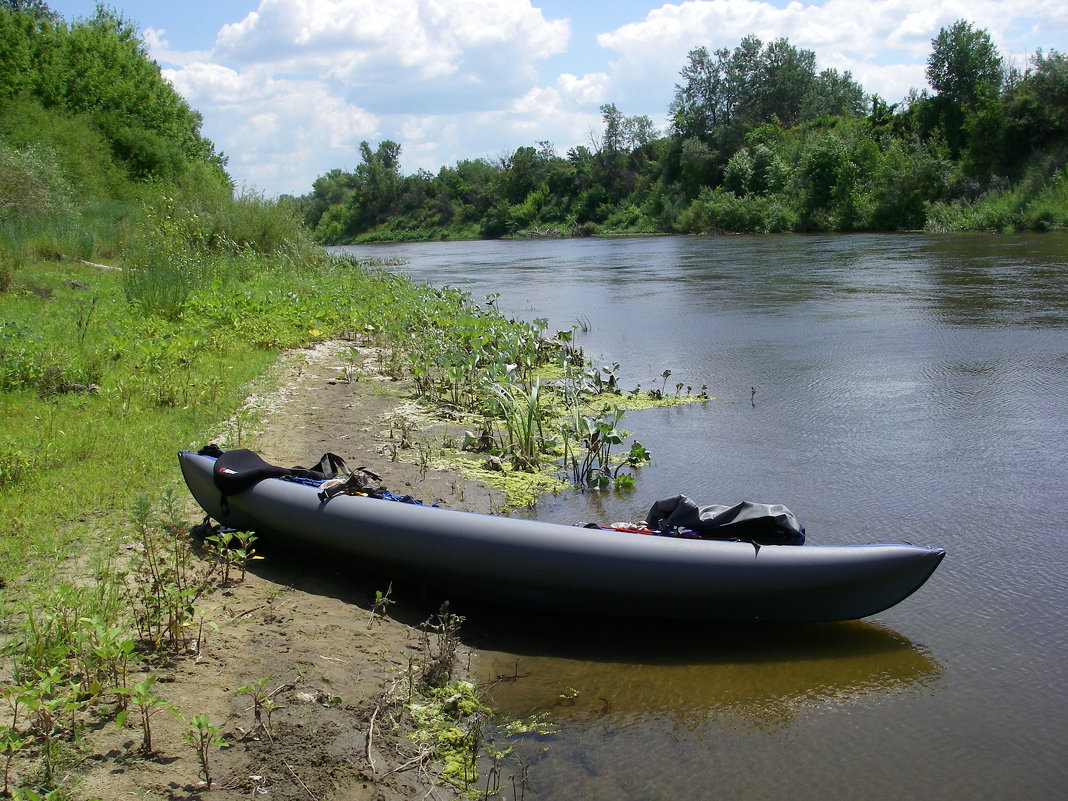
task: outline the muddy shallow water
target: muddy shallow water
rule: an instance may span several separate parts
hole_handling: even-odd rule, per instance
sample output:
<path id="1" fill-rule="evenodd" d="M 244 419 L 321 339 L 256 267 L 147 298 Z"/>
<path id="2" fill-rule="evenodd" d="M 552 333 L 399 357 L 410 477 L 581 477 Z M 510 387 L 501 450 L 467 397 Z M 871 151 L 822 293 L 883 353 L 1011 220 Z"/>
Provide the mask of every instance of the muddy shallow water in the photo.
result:
<path id="1" fill-rule="evenodd" d="M 526 799 L 573 797 L 626 799 L 781 798 L 1063 798 L 1068 784 L 1068 631 L 1062 622 L 1068 591 L 1063 519 L 1068 500 L 1068 236 L 879 236 L 860 235 L 445 243 L 354 248 L 359 255 L 406 259 L 402 271 L 433 284 L 466 287 L 476 298 L 499 291 L 498 308 L 528 319 L 548 317 L 551 329 L 581 328 L 580 343 L 599 364 L 619 363 L 623 386 L 710 387 L 708 403 L 629 414 L 624 424 L 655 454 L 632 495 L 562 496 L 543 500 L 531 514 L 560 522 L 639 519 L 654 499 L 684 492 L 704 504 L 749 500 L 786 503 L 806 525 L 811 543 L 907 541 L 946 548 L 947 558 L 928 584 L 903 604 L 866 621 L 815 628 L 680 626 L 554 620 L 521 613 L 472 627 L 473 668 L 490 681 L 499 707 L 515 715 L 544 711 L 558 725 L 555 735 L 523 735 L 517 749 L 529 765 Z"/>

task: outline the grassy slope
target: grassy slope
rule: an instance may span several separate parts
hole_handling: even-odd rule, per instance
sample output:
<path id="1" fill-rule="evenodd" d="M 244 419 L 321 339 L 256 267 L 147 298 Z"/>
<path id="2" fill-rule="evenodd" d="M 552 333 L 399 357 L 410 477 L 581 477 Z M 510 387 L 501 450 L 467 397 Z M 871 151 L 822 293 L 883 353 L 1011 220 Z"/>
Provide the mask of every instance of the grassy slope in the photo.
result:
<path id="1" fill-rule="evenodd" d="M 11 290 L 0 297 L 0 316 L 7 331 L 2 350 L 6 374 L 20 370 L 29 380 L 0 393 L 0 414 L 5 422 L 0 441 L 0 518 L 4 521 L 0 547 L 0 575 L 10 581 L 23 571 L 45 580 L 60 555 L 84 550 L 87 543 L 109 542 L 137 494 L 154 495 L 175 476 L 173 459 L 160 457 L 201 438 L 235 407 L 244 393 L 243 386 L 269 364 L 274 353 L 261 348 L 205 352 L 187 365 L 174 364 L 154 371 L 145 357 L 154 340 L 151 329 L 160 326 L 146 320 L 145 340 L 130 330 L 135 323 L 125 308 L 121 274 L 72 263 L 36 263 L 20 271 Z"/>

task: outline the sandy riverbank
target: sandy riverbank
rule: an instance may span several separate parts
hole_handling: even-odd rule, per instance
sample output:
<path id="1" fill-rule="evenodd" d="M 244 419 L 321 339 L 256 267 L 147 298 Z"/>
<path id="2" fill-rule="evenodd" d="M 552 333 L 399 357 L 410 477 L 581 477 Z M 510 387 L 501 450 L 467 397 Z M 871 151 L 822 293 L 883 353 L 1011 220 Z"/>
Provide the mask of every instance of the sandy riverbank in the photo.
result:
<path id="1" fill-rule="evenodd" d="M 79 767 L 81 798 L 210 799 L 264 798 L 398 801 L 402 799 L 452 797 L 447 790 L 435 787 L 414 743 L 407 739 L 403 711 L 382 701 L 426 649 L 420 623 L 433 614 L 442 599 L 392 593 L 396 602 L 385 617 L 371 617 L 376 591 L 387 591 L 388 581 L 360 575 L 358 565 L 339 565 L 263 548 L 265 557 L 243 581 L 215 591 L 197 604 L 219 629 L 206 628 L 198 652 L 157 668 L 157 693 L 188 717 L 205 712 L 222 729 L 231 747 L 212 751 L 212 775 L 216 789 L 206 794 L 194 750 L 180 735 L 184 725 L 166 712 L 153 717 L 155 759 L 134 756 L 141 739 L 140 724 L 103 728 L 91 735 L 95 757 Z M 372 353 L 361 353 L 354 366 L 346 342 L 326 342 L 282 356 L 272 377 L 273 389 L 249 399 L 248 424 L 228 426 L 231 447 L 238 427 L 244 443 L 276 464 L 311 464 L 329 450 L 343 457 L 351 467 L 365 466 L 381 474 L 388 489 L 470 511 L 488 511 L 502 503 L 501 494 L 453 473 L 421 467 L 417 448 L 401 447 L 398 422 L 409 396 L 407 385 L 377 376 Z M 271 714 L 270 733 L 255 725 L 251 696 L 234 692 L 263 680 L 278 709 Z M 424 425 L 416 430 L 405 424 L 411 443 L 440 441 L 446 430 Z M 195 508 L 190 507 L 190 524 L 198 522 Z"/>

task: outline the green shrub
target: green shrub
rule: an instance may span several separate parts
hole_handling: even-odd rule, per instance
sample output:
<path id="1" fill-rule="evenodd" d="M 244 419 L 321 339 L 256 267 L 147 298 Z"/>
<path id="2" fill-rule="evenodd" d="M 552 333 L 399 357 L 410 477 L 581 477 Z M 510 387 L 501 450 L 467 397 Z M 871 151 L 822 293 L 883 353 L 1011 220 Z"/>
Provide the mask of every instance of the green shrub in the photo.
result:
<path id="1" fill-rule="evenodd" d="M 758 195 L 739 196 L 727 190 L 705 188 L 699 195 L 676 219 L 675 226 L 680 232 L 700 234 L 730 232 L 754 233 L 759 232 L 781 232 L 790 230 L 795 226 L 796 217 L 779 196 L 769 197 Z"/>
<path id="2" fill-rule="evenodd" d="M 30 97 L 18 97 L 0 105 L 0 139 L 13 148 L 39 147 L 46 148 L 55 153 L 56 160 L 72 191 L 76 196 L 92 199 L 102 198 L 133 199 L 138 191 L 124 166 L 115 161 L 110 144 L 107 139 L 92 123 L 88 115 L 74 113 L 58 107 L 44 108 L 38 99 Z"/>
<path id="3" fill-rule="evenodd" d="M 227 240 L 238 249 L 246 249 L 259 254 L 274 254 L 300 249 L 309 243 L 308 236 L 294 208 L 288 204 L 266 199 L 260 194 L 246 191 L 235 198 L 221 198 L 208 207 L 202 206 L 197 210 L 205 217 L 204 226 L 210 229 L 209 238 L 217 243 Z"/>
<path id="4" fill-rule="evenodd" d="M 72 205 L 70 188 L 57 162 L 55 151 L 45 146 L 29 146 L 20 150 L 0 142 L 0 221 L 16 221 L 38 215 L 70 213 Z"/>
<path id="5" fill-rule="evenodd" d="M 613 212 L 604 223 L 605 227 L 612 230 L 647 230 L 651 227 L 639 208 L 633 205 L 627 205 L 621 207 Z"/>

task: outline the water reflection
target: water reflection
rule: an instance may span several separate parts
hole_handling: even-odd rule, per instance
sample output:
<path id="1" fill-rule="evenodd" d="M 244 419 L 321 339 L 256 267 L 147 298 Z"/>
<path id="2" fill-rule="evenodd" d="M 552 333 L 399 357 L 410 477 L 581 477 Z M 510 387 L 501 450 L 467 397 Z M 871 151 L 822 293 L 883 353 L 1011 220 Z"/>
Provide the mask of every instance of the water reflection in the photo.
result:
<path id="1" fill-rule="evenodd" d="M 930 239 L 925 257 L 931 282 L 930 303 L 945 322 L 955 325 L 991 325 L 1008 323 L 1028 327 L 1063 325 L 1068 303 L 1065 278 L 1068 273 L 1068 241 L 1061 233 L 1048 237 L 1012 238 L 965 236 Z"/>
<path id="2" fill-rule="evenodd" d="M 546 712 L 555 722 L 633 725 L 641 720 L 654 720 L 691 730 L 711 717 L 728 715 L 757 726 L 784 725 L 810 704 L 846 704 L 923 690 L 942 676 L 943 668 L 929 651 L 882 624 L 865 622 L 807 625 L 765 625 L 599 620 L 570 621 L 538 617 L 496 626 L 483 614 L 478 630 L 465 632 L 464 640 L 478 650 L 472 660 L 473 679 L 486 686 L 493 705 L 503 715 L 519 717 Z"/>

